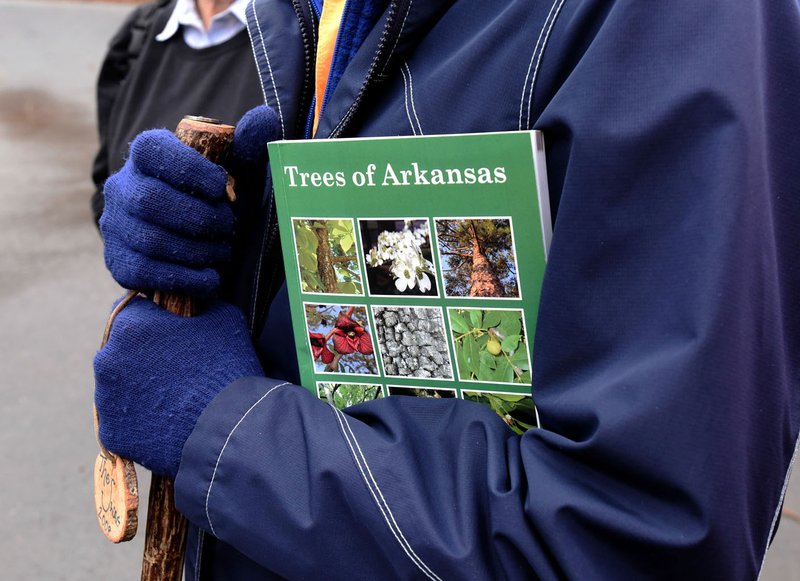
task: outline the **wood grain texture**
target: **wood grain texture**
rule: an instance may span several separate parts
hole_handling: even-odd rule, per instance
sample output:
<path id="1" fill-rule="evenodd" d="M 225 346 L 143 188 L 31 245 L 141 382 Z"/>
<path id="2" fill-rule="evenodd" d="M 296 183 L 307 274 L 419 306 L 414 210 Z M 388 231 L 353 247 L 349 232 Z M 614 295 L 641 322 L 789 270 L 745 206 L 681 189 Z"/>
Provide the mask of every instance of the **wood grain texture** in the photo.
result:
<path id="1" fill-rule="evenodd" d="M 133 463 L 114 456 L 108 456 L 101 451 L 96 457 L 94 469 L 94 496 L 96 513 L 101 530 L 110 541 L 117 543 L 128 541 L 134 537 L 138 526 L 138 483 Z"/>

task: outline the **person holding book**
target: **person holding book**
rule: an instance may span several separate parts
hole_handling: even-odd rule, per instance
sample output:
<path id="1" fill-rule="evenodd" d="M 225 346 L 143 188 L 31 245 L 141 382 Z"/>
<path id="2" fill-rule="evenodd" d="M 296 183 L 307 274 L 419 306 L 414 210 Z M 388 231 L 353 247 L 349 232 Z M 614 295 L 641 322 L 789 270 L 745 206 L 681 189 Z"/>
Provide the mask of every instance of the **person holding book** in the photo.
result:
<path id="1" fill-rule="evenodd" d="M 792 258 L 800 243 L 800 174 L 793 156 L 800 146 L 795 98 L 800 90 L 800 16 L 795 0 L 672 2 L 655 6 L 626 1 L 381 1 L 319 4 L 256 0 L 248 5 L 251 36 L 268 107 L 253 111 L 238 125 L 233 159 L 261 163 L 267 140 L 435 134 L 540 129 L 547 139 L 549 184 L 555 223 L 536 331 L 532 380 L 543 428 L 517 436 L 488 408 L 460 400 L 389 397 L 339 411 L 299 386 L 271 196 L 262 199 L 258 228 L 238 232 L 254 255 L 232 304 L 218 299 L 219 279 L 211 261 L 234 230 L 222 201 L 226 173 L 183 147 L 165 131 L 138 136 L 125 167 L 108 181 L 109 207 L 103 217 L 108 268 L 125 285 L 145 290 L 183 291 L 208 298 L 199 317 L 181 320 L 141 298 L 123 309 L 95 363 L 101 440 L 111 450 L 176 479 L 177 506 L 194 526 L 187 558 L 189 579 L 345 578 L 752 579 L 757 576 L 776 525 L 800 427 L 800 272 Z"/>

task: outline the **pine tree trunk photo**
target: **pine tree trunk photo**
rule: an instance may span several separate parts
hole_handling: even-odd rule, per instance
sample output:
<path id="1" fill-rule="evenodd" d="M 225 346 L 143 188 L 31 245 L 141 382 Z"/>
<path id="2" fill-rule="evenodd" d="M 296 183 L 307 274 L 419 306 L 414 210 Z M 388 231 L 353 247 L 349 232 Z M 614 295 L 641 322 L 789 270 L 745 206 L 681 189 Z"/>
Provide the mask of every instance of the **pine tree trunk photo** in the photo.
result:
<path id="1" fill-rule="evenodd" d="M 472 251 L 471 255 L 472 265 L 472 272 L 470 278 L 469 297 L 505 297 L 505 292 L 491 264 L 483 252 L 474 220 L 470 220 L 469 225 L 472 238 Z"/>
<path id="2" fill-rule="evenodd" d="M 453 297 L 472 297 L 519 298 L 516 257 L 512 233 L 511 220 L 507 218 L 467 218 L 465 219 L 439 219 L 435 221 L 437 239 L 446 296 Z"/>

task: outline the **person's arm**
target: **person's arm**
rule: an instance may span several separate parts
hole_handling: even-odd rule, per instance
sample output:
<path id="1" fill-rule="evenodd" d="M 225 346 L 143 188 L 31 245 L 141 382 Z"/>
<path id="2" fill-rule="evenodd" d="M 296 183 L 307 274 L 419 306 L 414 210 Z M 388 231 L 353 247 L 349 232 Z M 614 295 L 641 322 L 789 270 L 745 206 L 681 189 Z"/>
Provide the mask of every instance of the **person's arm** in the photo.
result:
<path id="1" fill-rule="evenodd" d="M 667 578 L 750 579 L 759 571 L 798 434 L 799 272 L 793 257 L 800 244 L 800 180 L 793 155 L 800 147 L 794 98 L 800 93 L 800 24 L 794 2 L 672 2 L 668 4 L 619 3 L 564 2 L 545 53 L 533 110 L 548 140 L 551 184 L 560 200 L 535 340 L 534 386 L 544 428 L 514 437 L 491 411 L 470 403 L 388 398 L 339 413 L 300 388 L 265 379 L 244 379 L 227 387 L 207 408 L 185 446 L 176 485 L 178 506 L 189 519 L 285 577 L 378 578 L 393 572 L 397 578 Z M 276 342 L 289 329 L 275 329 Z"/>

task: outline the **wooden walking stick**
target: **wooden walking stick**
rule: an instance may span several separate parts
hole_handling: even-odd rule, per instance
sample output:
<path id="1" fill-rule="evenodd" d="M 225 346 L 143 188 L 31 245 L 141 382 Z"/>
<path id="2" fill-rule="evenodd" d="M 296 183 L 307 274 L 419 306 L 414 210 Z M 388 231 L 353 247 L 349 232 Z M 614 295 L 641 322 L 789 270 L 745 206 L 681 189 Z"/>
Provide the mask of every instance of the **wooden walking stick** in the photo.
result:
<path id="1" fill-rule="evenodd" d="M 179 581 L 182 575 L 186 538 L 186 520 L 175 508 L 173 484 L 168 478 L 153 474 L 151 480 L 141 581 Z M 100 528 L 110 541 L 117 543 L 129 540 L 135 536 L 138 524 L 138 486 L 132 461 L 117 457 L 104 448 L 100 442 L 101 451 L 95 463 L 95 504 Z M 187 116 L 179 123 L 175 132 L 177 137 L 215 163 L 221 163 L 233 139 L 234 127 L 207 118 Z M 153 296 L 154 301 L 171 312 L 183 316 L 193 316 L 196 312 L 196 302 L 190 297 L 157 292 Z M 102 344 L 107 341 L 114 316 L 138 293 L 132 291 L 111 313 Z M 229 177 L 228 197 L 233 202 L 234 196 Z M 98 420 L 95 409 L 95 428 L 97 432 Z"/>

